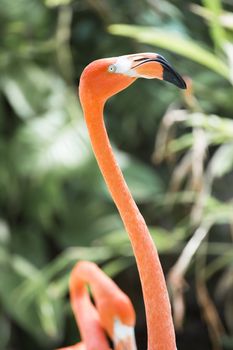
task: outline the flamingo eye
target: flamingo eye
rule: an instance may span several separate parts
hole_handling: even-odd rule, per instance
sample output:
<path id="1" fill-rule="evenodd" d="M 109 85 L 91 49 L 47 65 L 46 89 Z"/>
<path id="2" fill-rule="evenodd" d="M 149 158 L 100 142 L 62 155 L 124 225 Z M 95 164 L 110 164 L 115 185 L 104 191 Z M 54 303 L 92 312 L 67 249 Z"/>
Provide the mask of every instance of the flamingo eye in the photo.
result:
<path id="1" fill-rule="evenodd" d="M 108 72 L 113 73 L 115 73 L 117 68 L 116 65 L 113 64 L 108 67 Z"/>

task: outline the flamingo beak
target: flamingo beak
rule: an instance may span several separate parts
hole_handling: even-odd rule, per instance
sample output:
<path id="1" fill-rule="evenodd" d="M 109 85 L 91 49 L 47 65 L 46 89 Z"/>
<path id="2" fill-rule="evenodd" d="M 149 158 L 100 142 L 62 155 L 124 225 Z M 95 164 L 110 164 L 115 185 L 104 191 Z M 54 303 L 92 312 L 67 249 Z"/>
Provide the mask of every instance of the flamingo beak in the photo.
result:
<path id="1" fill-rule="evenodd" d="M 186 84 L 182 77 L 178 74 L 163 56 L 156 54 L 150 54 L 146 55 L 146 53 L 144 57 L 140 56 L 139 55 L 139 59 L 135 54 L 135 58 L 133 60 L 131 68 L 131 76 L 140 77 L 144 78 L 149 79 L 157 78 L 158 79 L 167 81 L 173 84 L 182 89 L 186 89 Z"/>
<path id="2" fill-rule="evenodd" d="M 114 331 L 113 338 L 114 346 L 114 350 L 137 350 L 136 342 L 135 340 L 134 327 L 123 324 L 119 319 L 115 319 L 114 324 L 114 328 L 113 333 Z"/>

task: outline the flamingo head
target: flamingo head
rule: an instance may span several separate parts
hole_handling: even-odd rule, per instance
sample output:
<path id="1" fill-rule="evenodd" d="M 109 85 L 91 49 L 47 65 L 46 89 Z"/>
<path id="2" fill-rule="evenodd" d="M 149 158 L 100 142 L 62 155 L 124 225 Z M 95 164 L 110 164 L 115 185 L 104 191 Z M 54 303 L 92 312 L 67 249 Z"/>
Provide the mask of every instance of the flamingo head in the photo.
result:
<path id="1" fill-rule="evenodd" d="M 80 81 L 80 94 L 81 100 L 83 99 L 82 92 L 84 90 L 86 96 L 89 91 L 88 98 L 99 99 L 105 101 L 110 97 L 129 86 L 131 84 L 138 78 L 154 79 L 154 78 L 167 81 L 182 89 L 186 89 L 186 85 L 182 77 L 177 73 L 163 56 L 155 53 L 141 53 L 139 54 L 133 54 L 110 58 L 99 59 L 89 64 L 83 71 Z"/>
<path id="2" fill-rule="evenodd" d="M 107 284 L 106 280 L 106 286 L 105 293 L 99 294 L 99 290 L 95 288 L 91 289 L 95 292 L 93 294 L 100 319 L 100 323 L 112 341 L 114 345 L 114 350 L 137 350 L 134 332 L 134 328 L 136 321 L 136 317 L 134 308 L 132 303 L 128 296 L 123 292 L 111 281 Z"/>

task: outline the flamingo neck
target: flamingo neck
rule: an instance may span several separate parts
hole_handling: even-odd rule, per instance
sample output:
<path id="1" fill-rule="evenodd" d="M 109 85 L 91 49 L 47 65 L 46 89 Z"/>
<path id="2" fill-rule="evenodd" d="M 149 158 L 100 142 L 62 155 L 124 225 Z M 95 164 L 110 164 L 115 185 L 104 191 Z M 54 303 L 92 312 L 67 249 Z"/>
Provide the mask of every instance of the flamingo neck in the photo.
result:
<path id="1" fill-rule="evenodd" d="M 96 309 L 92 303 L 88 292 L 86 286 L 86 281 L 80 278 L 79 275 L 77 265 L 72 272 L 70 282 L 70 295 L 72 308 L 80 331 L 82 340 L 85 345 L 85 349 L 92 350 L 97 350 L 101 345 L 101 349 L 106 350 L 110 350 L 103 328 L 102 328 L 99 315 Z M 80 344 L 80 350 L 84 348 Z"/>
<path id="2" fill-rule="evenodd" d="M 172 320 L 170 304 L 165 281 L 163 273 L 156 248 L 149 233 L 147 226 L 135 203 L 129 190 L 114 156 L 105 127 L 103 115 L 104 101 L 99 101 L 93 96 L 85 90 L 85 94 L 81 83 L 80 90 L 81 101 L 95 156 L 108 188 L 118 209 L 130 239 L 135 257 L 141 281 L 146 313 L 147 326 L 148 330 L 148 350 L 175 350 L 176 348 L 174 329 Z"/>
<path id="3" fill-rule="evenodd" d="M 87 261 L 81 261 L 76 264 L 72 271 L 70 281 L 70 292 L 72 308 L 81 332 L 83 342 L 87 350 L 110 350 L 107 339 L 105 335 L 107 333 L 114 343 L 120 345 L 120 340 L 129 341 L 131 346 L 126 349 L 136 349 L 134 339 L 135 312 L 131 302 L 127 295 L 123 293 L 115 283 L 94 263 Z M 86 286 L 91 287 L 91 291 L 94 301 L 93 305 L 91 301 Z M 116 328 L 119 331 L 116 333 Z"/>

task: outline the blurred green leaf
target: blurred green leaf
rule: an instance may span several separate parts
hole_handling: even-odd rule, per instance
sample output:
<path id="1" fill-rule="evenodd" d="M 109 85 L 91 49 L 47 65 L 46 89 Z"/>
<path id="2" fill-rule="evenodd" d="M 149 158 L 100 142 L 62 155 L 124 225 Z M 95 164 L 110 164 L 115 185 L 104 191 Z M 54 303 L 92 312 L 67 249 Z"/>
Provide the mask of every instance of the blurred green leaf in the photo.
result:
<path id="1" fill-rule="evenodd" d="M 223 48 L 224 44 L 226 40 L 224 29 L 221 24 L 220 19 L 222 12 L 221 0 L 203 0 L 203 3 L 208 10 L 209 10 L 211 14 L 210 21 L 210 29 L 211 35 L 216 47 L 219 48 Z"/>
<path id="2" fill-rule="evenodd" d="M 233 140 L 233 121 L 229 119 L 220 117 L 215 115 L 207 115 L 203 113 L 197 112 L 199 113 L 189 113 L 186 120 L 181 123 L 189 127 L 198 128 L 203 128 L 206 133 L 206 138 L 209 145 L 222 144 L 229 143 L 229 147 L 223 148 L 227 150 L 228 150 L 229 159 L 229 168 L 231 165 L 231 157 L 230 155 L 231 143 Z M 168 149 L 169 155 L 187 149 L 191 148 L 193 146 L 194 138 L 192 132 L 187 132 L 179 137 L 170 140 L 168 144 Z M 228 162 L 226 159 L 225 163 Z"/>
<path id="3" fill-rule="evenodd" d="M 20 131 L 18 135 L 19 145 L 18 151 L 21 158 L 21 172 L 26 173 L 29 171 L 36 175 L 43 174 L 50 172 L 60 171 L 62 173 L 66 172 L 70 169 L 75 169 L 87 163 L 92 155 L 86 129 L 83 120 L 72 121 L 67 121 L 67 117 L 66 114 L 59 111 L 54 111 L 43 116 L 43 118 L 35 118 L 24 126 Z"/>
<path id="4" fill-rule="evenodd" d="M 25 329 L 36 336 L 39 342 L 44 343 L 51 344 L 60 337 L 62 326 L 62 315 L 63 303 L 62 299 L 55 297 L 48 287 L 48 285 L 42 275 L 37 272 L 35 268 L 31 268 L 26 272 L 29 263 L 25 260 L 23 262 L 23 258 L 15 256 L 3 265 L 1 271 L 0 276 L 1 280 L 0 293 L 1 298 L 5 306 L 12 318 L 16 321 Z M 30 295 L 28 294 L 23 296 L 25 289 L 20 287 L 24 284 L 29 293 L 28 285 L 30 287 Z M 36 276 L 38 276 L 40 280 L 39 284 Z M 14 308 L 10 307 L 13 303 Z"/>
<path id="5" fill-rule="evenodd" d="M 196 14 L 211 22 L 213 18 L 212 10 L 207 8 L 210 6 L 205 7 L 193 3 L 191 6 L 191 10 Z M 221 14 L 219 15 L 218 13 L 219 18 L 218 18 L 222 27 L 228 29 L 233 30 L 233 14 L 229 11 L 221 10 Z M 215 12 L 219 13 L 219 8 L 215 9 L 218 10 Z M 210 1 L 208 5 L 212 5 Z"/>
<path id="6" fill-rule="evenodd" d="M 233 169 L 233 143 L 229 143 L 231 144 L 227 144 L 220 146 L 213 156 L 210 162 L 210 167 L 211 175 L 214 177 L 222 177 Z"/>
<path id="7" fill-rule="evenodd" d="M 215 197 L 210 197 L 207 202 L 204 212 L 204 220 L 206 220 L 216 224 L 231 224 L 232 222 L 233 203 L 232 202 L 222 203 L 214 198 Z"/>
<path id="8" fill-rule="evenodd" d="M 70 0 L 44 0 L 46 5 L 49 7 L 62 6 L 69 4 L 72 1 Z"/>
<path id="9" fill-rule="evenodd" d="M 54 338 L 55 339 L 59 337 L 61 330 L 62 322 L 61 324 L 63 309 L 63 303 L 59 301 L 59 299 L 54 297 L 49 288 L 45 293 L 39 295 L 38 302 L 38 308 L 39 316 L 42 327 L 47 335 L 52 339 Z"/>
<path id="10" fill-rule="evenodd" d="M 47 71 L 32 63 L 26 64 L 19 64 L 19 67 L 11 66 L 1 75 L 0 84 L 1 89 L 4 93 L 15 112 L 20 118 L 26 119 L 34 116 L 41 115 L 50 109 L 59 110 L 65 103 L 66 99 L 66 88 L 61 78 L 49 71 Z"/>

